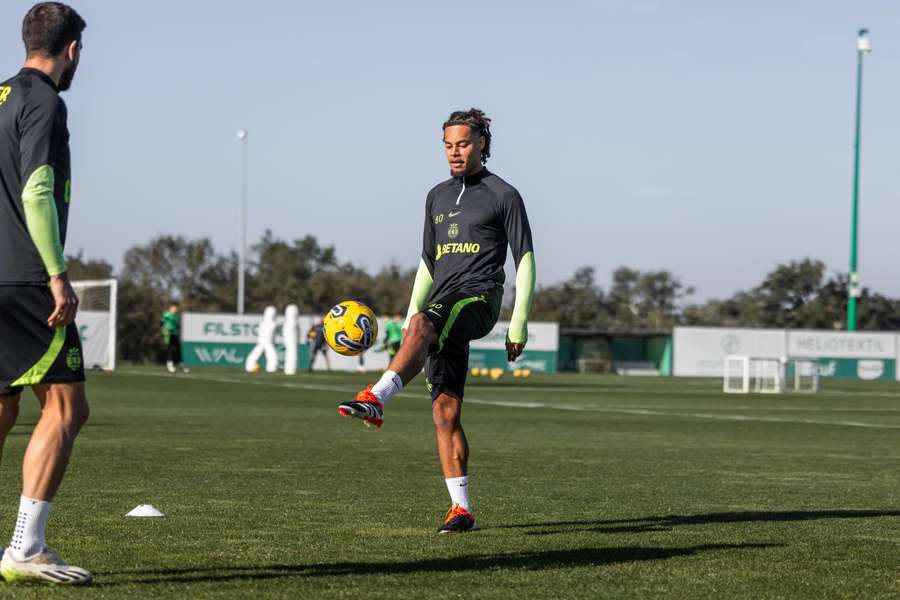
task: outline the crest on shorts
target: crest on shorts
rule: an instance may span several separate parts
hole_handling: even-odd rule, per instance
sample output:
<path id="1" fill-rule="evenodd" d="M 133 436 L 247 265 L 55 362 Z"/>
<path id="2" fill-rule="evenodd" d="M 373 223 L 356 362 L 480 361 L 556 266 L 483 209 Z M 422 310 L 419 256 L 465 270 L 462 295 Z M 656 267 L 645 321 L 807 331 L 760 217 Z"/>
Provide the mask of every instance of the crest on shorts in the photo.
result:
<path id="1" fill-rule="evenodd" d="M 81 354 L 79 348 L 72 348 L 68 350 L 66 357 L 66 364 L 69 369 L 73 371 L 77 371 L 82 365 L 82 361 Z"/>
<path id="2" fill-rule="evenodd" d="M 456 223 L 452 223 L 449 227 L 448 231 L 448 235 L 451 239 L 455 239 L 458 235 L 459 231 L 458 224 Z"/>

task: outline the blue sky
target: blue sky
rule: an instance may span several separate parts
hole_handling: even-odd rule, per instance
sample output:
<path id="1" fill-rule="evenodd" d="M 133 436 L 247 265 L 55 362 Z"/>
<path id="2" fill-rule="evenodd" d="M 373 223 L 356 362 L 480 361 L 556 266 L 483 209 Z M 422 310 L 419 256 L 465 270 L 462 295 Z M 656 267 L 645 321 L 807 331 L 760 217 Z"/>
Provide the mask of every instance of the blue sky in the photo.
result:
<path id="1" fill-rule="evenodd" d="M 440 122 L 453 109 L 478 105 L 494 118 L 494 150 L 488 167 L 517 187 L 525 198 L 534 230 L 539 283 L 550 284 L 568 277 L 582 264 L 595 267 L 603 284 L 616 266 L 671 270 L 698 289 L 697 298 L 723 297 L 756 284 L 777 262 L 809 256 L 824 259 L 831 270 L 846 270 L 848 259 L 856 29 L 869 27 L 874 51 L 867 57 L 864 108 L 860 269 L 863 285 L 900 297 L 895 240 L 900 229 L 900 171 L 895 164 L 900 133 L 900 6 L 891 1 L 695 2 L 624 0 L 601 2 L 306 2 L 120 1 L 83 0 L 74 4 L 88 22 L 81 68 L 66 101 L 69 106 L 74 175 L 68 250 L 119 264 L 125 248 L 163 233 L 211 237 L 221 251 L 236 248 L 240 185 L 238 127 L 250 129 L 250 240 L 269 228 L 285 239 L 311 234 L 336 247 L 340 257 L 374 269 L 391 260 L 412 268 L 419 259 L 424 193 L 448 174 L 440 142 Z M 32 2 L 4 0 L 0 8 L 0 68 L 11 75 L 22 63 L 19 23 Z"/>

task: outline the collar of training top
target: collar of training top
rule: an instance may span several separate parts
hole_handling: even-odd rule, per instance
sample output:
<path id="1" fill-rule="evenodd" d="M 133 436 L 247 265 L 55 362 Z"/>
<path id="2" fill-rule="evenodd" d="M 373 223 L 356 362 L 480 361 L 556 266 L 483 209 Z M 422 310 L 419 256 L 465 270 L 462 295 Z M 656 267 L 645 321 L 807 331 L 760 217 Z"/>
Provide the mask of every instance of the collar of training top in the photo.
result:
<path id="1" fill-rule="evenodd" d="M 458 177 L 453 177 L 458 181 L 467 185 L 479 183 L 483 179 L 491 174 L 486 167 L 482 167 L 479 171 L 475 173 L 470 175 L 466 175 Z"/>
<path id="2" fill-rule="evenodd" d="M 28 67 L 24 67 L 19 71 L 19 75 L 28 74 L 34 75 L 41 79 L 46 83 L 50 85 L 55 91 L 59 92 L 59 88 L 54 82 L 47 74 L 40 70 Z"/>

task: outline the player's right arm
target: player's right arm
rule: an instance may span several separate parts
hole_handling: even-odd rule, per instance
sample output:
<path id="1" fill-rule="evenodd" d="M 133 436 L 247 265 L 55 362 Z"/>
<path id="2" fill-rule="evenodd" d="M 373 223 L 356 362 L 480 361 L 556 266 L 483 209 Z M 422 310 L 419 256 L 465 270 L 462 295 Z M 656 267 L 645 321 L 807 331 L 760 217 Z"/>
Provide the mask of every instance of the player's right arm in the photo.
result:
<path id="1" fill-rule="evenodd" d="M 24 183 L 21 198 L 27 229 L 49 276 L 49 288 L 54 299 L 55 307 L 47 322 L 50 327 L 67 326 L 73 322 L 77 313 L 78 299 L 68 280 L 67 267 L 63 252 L 55 194 L 57 188 L 56 173 L 54 162 L 61 150 L 59 145 L 67 143 L 66 116 L 65 106 L 58 97 L 52 101 L 39 101 L 25 105 L 21 116 L 19 148 L 22 179 Z"/>
<path id="2" fill-rule="evenodd" d="M 424 308 L 432 288 L 435 263 L 435 236 L 431 213 L 432 200 L 429 195 L 426 205 L 423 238 L 423 251 L 415 278 L 409 306 L 406 318 L 402 327 L 404 334 L 413 316 Z"/>

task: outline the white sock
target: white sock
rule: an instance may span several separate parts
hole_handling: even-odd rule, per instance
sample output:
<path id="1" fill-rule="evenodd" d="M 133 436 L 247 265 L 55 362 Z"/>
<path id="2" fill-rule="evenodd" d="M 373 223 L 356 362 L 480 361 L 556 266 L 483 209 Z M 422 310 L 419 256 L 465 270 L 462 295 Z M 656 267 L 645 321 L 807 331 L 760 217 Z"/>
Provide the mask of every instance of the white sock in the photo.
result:
<path id="1" fill-rule="evenodd" d="M 371 391 L 382 404 L 386 404 L 393 396 L 401 391 L 403 387 L 403 382 L 397 373 L 391 370 L 386 370 L 379 381 L 373 386 Z"/>
<path id="2" fill-rule="evenodd" d="M 51 503 L 30 498 L 23 495 L 20 499 L 20 506 L 17 521 L 10 545 L 9 550 L 17 560 L 25 560 L 43 551 L 46 546 L 45 536 Z"/>
<path id="3" fill-rule="evenodd" d="M 450 494 L 452 503 L 457 504 L 468 511 L 470 510 L 468 479 L 467 475 L 460 477 L 444 479 Z"/>

